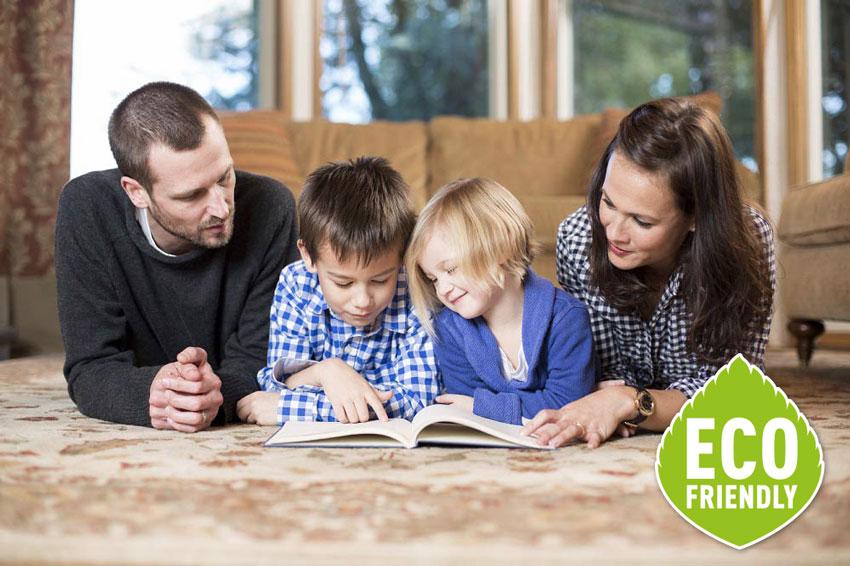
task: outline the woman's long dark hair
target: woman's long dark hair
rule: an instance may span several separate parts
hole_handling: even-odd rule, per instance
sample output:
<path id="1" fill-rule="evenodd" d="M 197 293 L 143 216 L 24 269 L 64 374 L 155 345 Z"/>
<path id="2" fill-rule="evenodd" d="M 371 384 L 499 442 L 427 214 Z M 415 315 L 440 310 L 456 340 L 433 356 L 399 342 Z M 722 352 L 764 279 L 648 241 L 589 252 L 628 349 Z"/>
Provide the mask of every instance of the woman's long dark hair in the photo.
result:
<path id="1" fill-rule="evenodd" d="M 614 152 L 647 172 L 661 174 L 668 182 L 680 211 L 694 220 L 695 230 L 686 237 L 679 252 L 679 261 L 684 271 L 679 293 L 684 297 L 692 318 L 687 347 L 702 360 L 716 362 L 739 350 L 750 323 L 764 316 L 765 299 L 770 293 L 769 268 L 753 224 L 741 198 L 731 142 L 717 116 L 683 100 L 667 98 L 653 101 L 638 107 L 624 119 L 594 172 L 588 196 L 588 208 L 592 223 L 592 241 L 590 253 L 592 280 L 611 304 L 624 312 L 643 313 L 650 311 L 659 291 L 648 283 L 646 268 L 619 270 L 608 260 L 608 242 L 599 212 L 601 193 L 609 161 Z"/>

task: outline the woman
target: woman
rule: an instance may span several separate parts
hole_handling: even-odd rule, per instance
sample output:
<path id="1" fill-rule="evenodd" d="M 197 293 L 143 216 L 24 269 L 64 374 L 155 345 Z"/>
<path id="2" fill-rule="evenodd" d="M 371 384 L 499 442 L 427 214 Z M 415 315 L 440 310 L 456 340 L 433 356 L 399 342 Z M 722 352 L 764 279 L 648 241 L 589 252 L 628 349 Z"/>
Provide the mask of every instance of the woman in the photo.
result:
<path id="1" fill-rule="evenodd" d="M 742 203 L 731 144 L 721 123 L 715 115 L 680 99 L 661 99 L 640 106 L 624 119 L 593 175 L 587 205 L 566 218 L 559 228 L 557 249 L 558 279 L 563 288 L 588 306 L 602 381 L 597 391 L 558 410 L 541 411 L 523 430 L 543 443 L 558 446 L 578 438 L 596 448 L 616 431 L 627 437 L 637 428 L 662 432 L 688 398 L 737 352 L 742 352 L 752 364 L 762 366 L 772 312 L 775 265 L 772 227 L 760 212 Z"/>

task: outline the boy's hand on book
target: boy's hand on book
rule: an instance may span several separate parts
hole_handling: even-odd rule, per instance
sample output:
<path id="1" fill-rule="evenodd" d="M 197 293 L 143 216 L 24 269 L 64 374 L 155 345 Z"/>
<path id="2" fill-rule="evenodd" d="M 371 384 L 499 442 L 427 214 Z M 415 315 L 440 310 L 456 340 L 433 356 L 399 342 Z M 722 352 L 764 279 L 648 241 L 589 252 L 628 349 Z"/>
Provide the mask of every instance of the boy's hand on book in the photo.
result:
<path id="1" fill-rule="evenodd" d="M 276 392 L 257 391 L 246 396 L 239 400 L 236 406 L 237 414 L 240 420 L 249 423 L 257 424 L 263 426 L 277 425 L 277 410 L 280 394 Z"/>
<path id="2" fill-rule="evenodd" d="M 437 403 L 451 405 L 467 411 L 471 413 L 473 412 L 473 397 L 465 395 L 453 394 L 442 394 L 435 398 Z"/>
<path id="3" fill-rule="evenodd" d="M 351 423 L 366 422 L 370 420 L 370 407 L 380 421 L 388 421 L 388 416 L 383 406 L 393 395 L 392 391 L 383 391 L 377 390 L 358 373 L 344 362 L 338 359 L 329 359 L 314 367 L 323 366 L 320 379 L 320 384 L 332 405 L 336 420 L 342 423 Z"/>

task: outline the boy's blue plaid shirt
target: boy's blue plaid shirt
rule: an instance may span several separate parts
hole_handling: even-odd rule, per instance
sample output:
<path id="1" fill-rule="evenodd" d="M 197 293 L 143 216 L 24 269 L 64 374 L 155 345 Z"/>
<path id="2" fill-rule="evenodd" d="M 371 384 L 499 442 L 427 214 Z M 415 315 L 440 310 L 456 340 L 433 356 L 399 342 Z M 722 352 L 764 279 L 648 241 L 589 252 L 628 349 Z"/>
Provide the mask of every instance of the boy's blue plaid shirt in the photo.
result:
<path id="1" fill-rule="evenodd" d="M 324 298 L 316 275 L 308 271 L 302 260 L 284 267 L 280 275 L 270 313 L 270 325 L 267 364 L 258 374 L 257 379 L 262 390 L 281 392 L 278 407 L 278 424 L 293 420 L 336 421 L 331 404 L 321 387 L 303 386 L 290 390 L 281 384 L 288 376 L 280 376 L 278 381 L 273 375 L 273 367 L 280 358 L 320 361 L 338 357 L 363 376 L 375 389 L 394 392 L 392 398 L 384 404 L 388 416 L 410 419 L 420 410 L 433 402 L 440 389 L 438 371 L 431 340 L 412 311 L 407 288 L 406 273 L 401 269 L 393 301 L 368 329 L 359 329 L 346 323 L 332 313 Z"/>

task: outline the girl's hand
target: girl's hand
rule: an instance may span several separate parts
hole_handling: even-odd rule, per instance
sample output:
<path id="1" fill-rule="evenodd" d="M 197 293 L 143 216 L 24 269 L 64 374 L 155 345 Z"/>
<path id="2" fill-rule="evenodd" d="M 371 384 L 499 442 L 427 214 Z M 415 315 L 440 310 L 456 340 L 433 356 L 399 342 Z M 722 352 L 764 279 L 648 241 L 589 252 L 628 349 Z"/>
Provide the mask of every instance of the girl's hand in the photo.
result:
<path id="1" fill-rule="evenodd" d="M 473 409 L 473 397 L 465 395 L 453 394 L 443 394 L 435 398 L 436 402 L 440 404 L 445 404 L 454 406 L 472 413 Z"/>
<path id="2" fill-rule="evenodd" d="M 634 416 L 634 389 L 623 385 L 611 385 L 602 388 L 557 410 L 543 410 L 524 426 L 522 433 L 536 438 L 541 445 L 557 447 L 575 440 L 585 440 L 590 448 L 597 448 L 617 430 L 624 436 L 629 436 L 633 433 L 622 422 Z"/>

